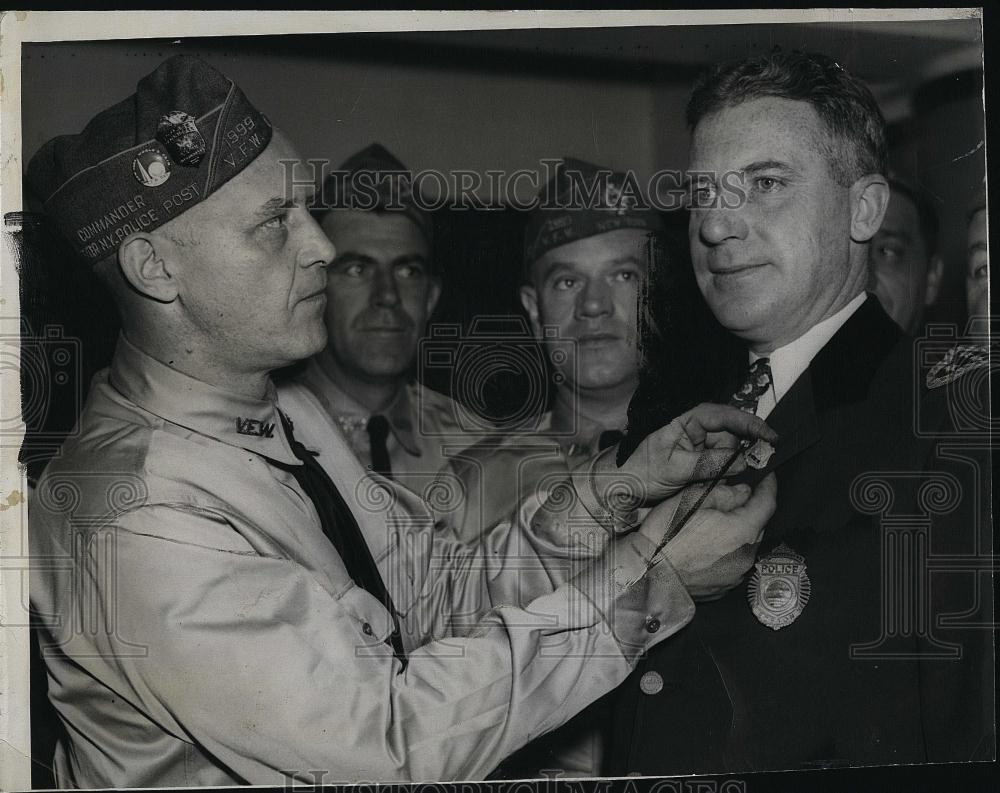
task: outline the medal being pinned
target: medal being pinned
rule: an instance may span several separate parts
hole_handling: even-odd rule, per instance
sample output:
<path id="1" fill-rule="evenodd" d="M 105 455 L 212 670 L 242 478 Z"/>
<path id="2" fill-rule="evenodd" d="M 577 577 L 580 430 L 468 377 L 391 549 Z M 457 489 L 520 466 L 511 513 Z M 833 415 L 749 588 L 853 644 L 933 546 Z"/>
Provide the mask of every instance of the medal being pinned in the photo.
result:
<path id="1" fill-rule="evenodd" d="M 783 543 L 756 562 L 753 575 L 748 585 L 747 595 L 751 610 L 760 622 L 774 630 L 778 630 L 794 622 L 803 611 L 809 600 L 811 589 L 804 558 Z"/>

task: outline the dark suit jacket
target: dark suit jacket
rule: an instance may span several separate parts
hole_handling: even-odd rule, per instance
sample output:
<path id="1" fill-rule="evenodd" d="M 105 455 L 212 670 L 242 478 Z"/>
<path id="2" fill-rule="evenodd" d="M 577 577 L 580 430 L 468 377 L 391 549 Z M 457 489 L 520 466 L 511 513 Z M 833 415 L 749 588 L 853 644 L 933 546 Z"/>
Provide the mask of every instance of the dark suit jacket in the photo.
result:
<path id="1" fill-rule="evenodd" d="M 986 605 L 977 598 L 975 573 L 951 573 L 946 586 L 935 585 L 931 605 L 925 556 L 975 552 L 977 547 L 968 482 L 960 483 L 956 502 L 954 480 L 971 477 L 969 466 L 953 465 L 950 473 L 937 459 L 932 435 L 946 418 L 940 403 L 926 399 L 913 375 L 914 349 L 871 295 L 820 352 L 767 419 L 782 438 L 768 467 L 778 475 L 778 510 L 766 528 L 759 557 L 783 542 L 804 558 L 812 595 L 796 621 L 775 631 L 753 615 L 747 599 L 747 581 L 714 602 L 700 604 L 692 625 L 655 649 L 619 690 L 606 773 L 671 774 L 953 760 L 992 754 L 992 690 L 984 713 L 986 630 L 928 627 L 930 610 L 972 613 Z M 639 682 L 650 671 L 660 675 L 662 690 L 646 694 Z M 948 656 L 959 639 L 963 642 L 963 658 L 930 660 L 926 653 Z"/>

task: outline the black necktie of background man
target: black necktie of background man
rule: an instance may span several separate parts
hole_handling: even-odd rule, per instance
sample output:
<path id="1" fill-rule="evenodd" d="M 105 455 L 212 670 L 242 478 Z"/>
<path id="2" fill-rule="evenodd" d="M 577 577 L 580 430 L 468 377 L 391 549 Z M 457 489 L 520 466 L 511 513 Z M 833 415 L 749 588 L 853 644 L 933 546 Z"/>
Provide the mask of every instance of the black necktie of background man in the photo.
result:
<path id="1" fill-rule="evenodd" d="M 394 629 L 386 643 L 392 647 L 394 655 L 406 666 L 406 654 L 402 643 L 397 612 L 373 557 L 353 514 L 337 488 L 310 451 L 294 438 L 291 422 L 282 414 L 282 423 L 292 451 L 304 464 L 300 466 L 275 464 L 292 474 L 312 502 L 319 516 L 324 533 L 338 552 L 352 580 L 380 601 L 392 616 Z"/>
<path id="2" fill-rule="evenodd" d="M 384 476 L 391 477 L 391 463 L 387 446 L 387 440 L 389 432 L 389 423 L 385 416 L 375 413 L 368 421 L 366 427 L 370 442 L 371 470 Z"/>

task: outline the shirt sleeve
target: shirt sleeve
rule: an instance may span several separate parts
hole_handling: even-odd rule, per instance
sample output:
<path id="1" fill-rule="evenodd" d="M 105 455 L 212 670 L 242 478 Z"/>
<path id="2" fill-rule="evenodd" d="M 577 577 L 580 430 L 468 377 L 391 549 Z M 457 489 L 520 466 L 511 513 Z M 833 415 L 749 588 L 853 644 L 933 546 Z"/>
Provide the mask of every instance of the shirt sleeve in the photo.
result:
<path id="1" fill-rule="evenodd" d="M 290 776 L 331 782 L 447 780 L 481 778 L 506 756 L 543 732 L 553 729 L 626 678 L 638 655 L 689 622 L 695 608 L 665 561 L 646 576 L 641 538 L 615 542 L 609 552 L 576 572 L 566 584 L 552 588 L 524 605 L 497 603 L 462 635 L 429 642 L 411 651 L 406 669 L 353 613 L 346 593 L 332 594 L 315 575 L 294 561 L 239 548 L 226 521 L 204 513 L 163 506 L 148 506 L 120 517 L 115 535 L 114 574 L 110 577 L 99 553 L 81 559 L 83 576 L 101 600 L 117 604 L 113 635 L 98 636 L 96 658 L 83 660 L 94 674 L 168 731 L 195 743 L 249 783 L 279 784 Z M 476 559 L 461 558 L 468 580 L 486 577 L 505 565 L 483 548 Z M 122 642 L 145 651 L 115 655 L 114 645 Z M 170 538 L 162 536 L 165 523 L 171 525 Z"/>
<path id="2" fill-rule="evenodd" d="M 622 643 L 623 653 L 645 645 L 646 624 L 677 628 L 686 622 L 684 611 L 668 613 L 673 605 L 690 600 L 676 573 L 662 557 L 653 565 L 654 545 L 637 533 L 615 538 L 590 506 L 595 502 L 589 464 L 575 470 L 554 475 L 520 502 L 509 518 L 495 525 L 476 545 L 465 544 L 446 529 L 437 531 L 425 557 L 413 552 L 404 563 L 420 569 L 414 580 L 423 584 L 419 596 L 413 599 L 405 621 L 410 637 L 433 638 L 466 634 L 476 626 L 482 614 L 502 604 L 530 610 L 533 599 L 551 592 L 571 581 L 602 612 L 613 633 Z M 423 547 L 412 540 L 402 544 L 411 550 Z M 644 612 L 643 619 L 637 621 L 632 609 Z M 657 570 L 645 575 L 650 564 Z"/>

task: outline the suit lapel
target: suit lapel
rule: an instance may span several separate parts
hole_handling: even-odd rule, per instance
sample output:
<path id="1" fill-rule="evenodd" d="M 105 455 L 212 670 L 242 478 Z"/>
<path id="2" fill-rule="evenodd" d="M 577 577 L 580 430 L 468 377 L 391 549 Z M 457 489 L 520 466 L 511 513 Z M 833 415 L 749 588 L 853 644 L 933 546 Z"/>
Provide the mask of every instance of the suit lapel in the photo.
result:
<path id="1" fill-rule="evenodd" d="M 781 436 L 775 452 L 766 468 L 753 477 L 751 481 L 758 481 L 771 471 L 784 465 L 820 440 L 829 415 L 848 404 L 865 400 L 876 372 L 901 337 L 901 332 L 884 311 L 874 294 L 869 297 L 820 351 L 767 418 L 767 423 Z"/>
<path id="2" fill-rule="evenodd" d="M 766 473 L 782 465 L 817 442 L 821 436 L 813 391 L 812 374 L 807 368 L 777 405 L 768 417 L 767 422 L 778 434 L 780 439 L 765 471 Z"/>

